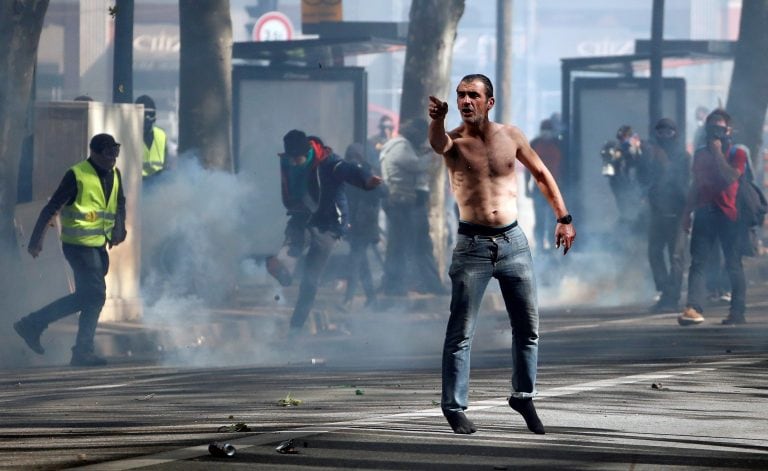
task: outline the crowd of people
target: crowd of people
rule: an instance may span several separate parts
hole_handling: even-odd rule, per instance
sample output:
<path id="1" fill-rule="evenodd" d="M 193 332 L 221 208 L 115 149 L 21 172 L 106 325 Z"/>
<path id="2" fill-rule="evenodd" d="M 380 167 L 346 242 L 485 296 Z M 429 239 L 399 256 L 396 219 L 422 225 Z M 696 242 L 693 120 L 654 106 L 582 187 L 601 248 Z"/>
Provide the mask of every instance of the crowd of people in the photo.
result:
<path id="1" fill-rule="evenodd" d="M 616 141 L 607 141 L 602 150 L 603 173 L 608 179 L 619 215 L 619 226 L 630 233 L 646 233 L 647 256 L 658 299 L 650 308 L 651 312 L 680 312 L 678 323 L 684 326 L 702 324 L 705 307 L 710 304 L 728 302 L 730 314 L 720 322 L 727 325 L 746 323 L 745 281 L 742 257 L 756 253 L 749 235 L 762 223 L 762 215 L 754 215 L 756 209 L 743 204 L 743 192 L 752 191 L 749 149 L 733 142 L 730 114 L 720 108 L 708 114 L 700 106 L 697 110 L 697 119 L 701 120 L 695 135 L 693 157 L 686 149 L 676 124 L 671 118 L 662 118 L 654 125 L 651 138 L 643 142 L 630 126 L 623 125 L 617 130 Z M 687 299 L 680 306 L 687 261 Z"/>

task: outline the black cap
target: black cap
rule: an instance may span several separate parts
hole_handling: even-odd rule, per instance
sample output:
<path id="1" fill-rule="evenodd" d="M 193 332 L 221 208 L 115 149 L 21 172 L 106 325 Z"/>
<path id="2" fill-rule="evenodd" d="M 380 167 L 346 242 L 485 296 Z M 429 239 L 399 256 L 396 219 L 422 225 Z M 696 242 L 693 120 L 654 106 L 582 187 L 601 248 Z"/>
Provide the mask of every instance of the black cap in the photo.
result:
<path id="1" fill-rule="evenodd" d="M 281 156 L 290 157 L 295 157 L 308 154 L 310 148 L 310 144 L 306 134 L 302 131 L 294 129 L 290 131 L 283 137 L 284 147 L 284 153 L 280 154 Z"/>
<path id="2" fill-rule="evenodd" d="M 669 118 L 662 118 L 656 123 L 655 128 L 656 129 L 669 128 L 674 130 L 677 131 L 677 126 L 674 120 L 673 120 Z"/>
<path id="3" fill-rule="evenodd" d="M 89 146 L 92 151 L 100 153 L 106 149 L 121 145 L 115 141 L 114 137 L 109 134 L 98 134 L 93 136 L 90 142 Z"/>

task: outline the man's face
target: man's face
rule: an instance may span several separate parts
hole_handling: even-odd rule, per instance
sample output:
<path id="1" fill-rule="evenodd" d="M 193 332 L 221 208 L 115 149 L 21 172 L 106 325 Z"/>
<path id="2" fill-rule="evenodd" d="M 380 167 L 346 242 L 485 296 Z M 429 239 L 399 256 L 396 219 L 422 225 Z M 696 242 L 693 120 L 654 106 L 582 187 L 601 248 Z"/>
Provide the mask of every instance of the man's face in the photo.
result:
<path id="1" fill-rule="evenodd" d="M 307 156 L 304 154 L 305 155 L 291 156 L 288 159 L 288 161 L 291 166 L 300 166 L 307 162 Z"/>
<path id="2" fill-rule="evenodd" d="M 385 136 L 390 139 L 393 133 L 394 125 L 392 121 L 390 120 L 385 120 L 381 122 L 379 126 L 380 132 L 382 136 Z"/>
<path id="3" fill-rule="evenodd" d="M 730 136 L 732 129 L 728 125 L 725 119 L 719 118 L 709 120 L 706 125 L 706 131 L 708 139 L 719 139 L 723 137 Z"/>
<path id="4" fill-rule="evenodd" d="M 492 108 L 495 101 L 493 97 L 488 98 L 486 95 L 487 91 L 484 84 L 479 80 L 468 82 L 461 82 L 457 88 L 457 105 L 463 121 L 468 124 L 478 124 L 487 119 L 488 111 Z"/>
<path id="5" fill-rule="evenodd" d="M 110 170 L 114 168 L 116 164 L 116 159 L 119 154 L 120 150 L 120 144 L 116 144 L 116 145 L 104 148 L 101 152 L 92 152 L 92 157 L 94 162 L 101 168 L 105 170 Z"/>
<path id="6" fill-rule="evenodd" d="M 156 110 L 151 108 L 145 108 L 144 114 L 145 126 L 150 126 L 154 124 L 156 120 Z"/>

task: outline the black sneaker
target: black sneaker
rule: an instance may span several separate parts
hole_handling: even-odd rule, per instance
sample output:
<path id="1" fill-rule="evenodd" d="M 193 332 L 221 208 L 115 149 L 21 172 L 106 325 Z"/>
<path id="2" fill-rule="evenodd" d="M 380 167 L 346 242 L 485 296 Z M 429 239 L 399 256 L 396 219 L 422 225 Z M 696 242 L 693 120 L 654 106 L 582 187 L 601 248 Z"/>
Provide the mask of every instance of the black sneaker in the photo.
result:
<path id="1" fill-rule="evenodd" d="M 746 324 L 747 322 L 744 316 L 733 316 L 729 315 L 729 316 L 722 320 L 721 323 L 723 325 L 737 325 Z"/>
<path id="2" fill-rule="evenodd" d="M 73 352 L 72 357 L 70 362 L 70 366 L 81 367 L 88 367 L 103 366 L 107 365 L 107 361 L 103 358 L 96 355 L 92 352 L 85 353 Z"/>
<path id="3" fill-rule="evenodd" d="M 30 349 L 41 355 L 45 353 L 44 349 L 40 342 L 41 331 L 31 326 L 25 321 L 22 319 L 13 324 L 14 329 L 17 333 L 25 342 Z"/>

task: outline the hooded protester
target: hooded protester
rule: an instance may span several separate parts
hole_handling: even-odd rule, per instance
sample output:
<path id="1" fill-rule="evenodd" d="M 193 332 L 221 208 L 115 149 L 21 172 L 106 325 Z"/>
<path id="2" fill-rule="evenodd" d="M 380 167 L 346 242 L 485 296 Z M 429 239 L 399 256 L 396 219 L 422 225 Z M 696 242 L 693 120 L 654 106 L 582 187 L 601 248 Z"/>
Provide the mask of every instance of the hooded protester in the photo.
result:
<path id="1" fill-rule="evenodd" d="M 678 127 L 672 119 L 662 118 L 654 126 L 652 152 L 649 159 L 645 162 L 646 168 L 645 175 L 650 214 L 648 229 L 648 257 L 656 288 L 660 295 L 658 302 L 651 307 L 651 312 L 677 312 L 685 261 L 686 235 L 681 224 L 689 185 L 691 156 L 686 151 L 679 137 Z"/>
<path id="2" fill-rule="evenodd" d="M 314 303 L 321 276 L 332 250 L 340 239 L 349 229 L 349 208 L 345 188 L 346 183 L 368 190 L 373 190 L 381 183 L 381 179 L 353 163 L 345 161 L 339 156 L 318 137 L 308 135 L 302 131 L 293 129 L 283 137 L 284 152 L 280 153 L 281 183 L 283 202 L 289 217 L 284 245 L 287 249 L 287 255 L 295 258 L 300 257 L 308 240 L 309 248 L 304 258 L 304 266 L 297 300 L 290 322 L 289 338 L 294 338 L 299 335 Z M 275 255 L 267 259 L 267 270 L 284 286 L 291 285 L 293 275 Z"/>
<path id="3" fill-rule="evenodd" d="M 144 147 L 142 172 L 142 176 L 145 180 L 162 172 L 167 166 L 167 136 L 164 130 L 155 125 L 156 121 L 157 112 L 155 103 L 153 99 L 147 95 L 141 95 L 136 99 L 135 103 L 144 105 L 144 110 L 143 135 Z"/>

